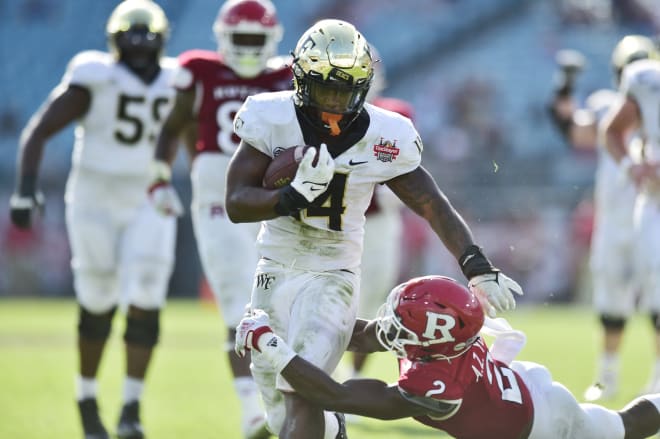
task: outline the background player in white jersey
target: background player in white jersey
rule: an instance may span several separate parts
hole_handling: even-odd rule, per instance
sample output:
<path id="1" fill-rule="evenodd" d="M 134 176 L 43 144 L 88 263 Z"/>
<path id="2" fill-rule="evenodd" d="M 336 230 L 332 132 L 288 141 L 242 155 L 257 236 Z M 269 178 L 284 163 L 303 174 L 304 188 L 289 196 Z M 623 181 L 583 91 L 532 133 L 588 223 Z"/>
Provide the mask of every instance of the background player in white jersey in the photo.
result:
<path id="1" fill-rule="evenodd" d="M 276 331 L 303 357 L 328 372 L 333 372 L 348 344 L 356 318 L 365 215 L 375 185 L 385 183 L 402 201 L 427 220 L 459 262 L 472 287 L 491 313 L 515 307 L 514 293 L 523 293 L 519 285 L 495 269 L 473 240 L 472 233 L 421 164 L 422 143 L 409 118 L 364 103 L 373 75 L 372 56 L 364 37 L 349 23 L 338 20 L 320 20 L 303 34 L 294 52 L 294 91 L 258 94 L 248 98 L 235 118 L 234 129 L 242 140 L 228 167 L 226 208 L 231 220 L 237 222 L 262 222 L 258 243 L 261 259 L 257 267 L 251 301 L 252 307 L 266 310 Z M 261 359 L 252 358 L 252 370 L 265 402 L 269 427 L 282 438 L 344 438 L 342 415 L 334 417 L 302 398 Z M 317 146 L 306 152 L 291 183 L 280 190 L 266 189 L 262 186 L 263 175 L 272 158 L 285 149 L 302 144 Z"/>
<path id="2" fill-rule="evenodd" d="M 249 371 L 250 358 L 237 358 L 233 350 L 235 327 L 242 317 L 247 303 L 255 266 L 258 260 L 255 242 L 258 229 L 255 224 L 232 224 L 225 214 L 224 204 L 225 170 L 240 140 L 233 132 L 233 118 L 247 96 L 260 92 L 291 89 L 292 74 L 290 68 L 281 57 L 275 56 L 282 32 L 273 4 L 266 0 L 229 0 L 221 6 L 213 28 L 218 41 L 218 51 L 190 50 L 179 55 L 180 67 L 175 79 L 176 97 L 173 109 L 163 125 L 155 153 L 157 176 L 150 190 L 154 202 L 159 211 L 176 213 L 182 209 L 170 180 L 170 165 L 174 161 L 180 136 L 185 137 L 192 166 L 191 174 L 193 197 L 191 208 L 193 225 L 203 269 L 220 309 L 228 336 L 226 349 L 234 379 L 234 386 L 242 407 L 242 428 L 246 438 L 262 437 L 268 434 L 265 428 L 265 418 L 258 391 Z"/>
<path id="3" fill-rule="evenodd" d="M 634 214 L 635 246 L 634 258 L 635 268 L 640 277 L 641 299 L 641 308 L 650 312 L 655 330 L 656 359 L 647 389 L 651 391 L 660 391 L 660 210 L 657 205 L 660 201 L 660 122 L 660 62 L 656 51 L 650 58 L 634 62 L 625 68 L 623 72 L 620 91 L 625 98 L 607 114 L 604 123 L 605 142 L 608 150 L 617 162 L 622 178 L 630 178 L 638 189 Z M 644 141 L 642 159 L 641 163 L 635 163 L 632 157 L 627 142 L 630 133 L 638 129 Z"/>
<path id="4" fill-rule="evenodd" d="M 244 318 L 237 330 L 237 351 L 255 350 L 254 360 L 261 357 L 287 380 L 298 393 L 318 405 L 327 409 L 387 420 L 410 417 L 421 423 L 446 432 L 457 438 L 486 439 L 644 439 L 660 430 L 660 394 L 646 395 L 635 400 L 619 412 L 591 404 L 579 404 L 565 386 L 553 380 L 548 369 L 537 363 L 512 361 L 525 344 L 525 334 L 515 330 L 503 319 L 484 319 L 483 309 L 474 295 L 464 286 L 452 279 L 441 276 L 426 276 L 411 279 L 393 289 L 381 308 L 377 319 L 357 322 L 350 346 L 368 352 L 387 350 L 398 356 L 399 380 L 392 385 L 375 379 L 354 379 L 341 384 L 333 380 L 321 369 L 299 356 L 270 328 L 268 315 L 259 309 Z M 495 336 L 490 348 L 486 344 L 483 335 Z"/>
<path id="5" fill-rule="evenodd" d="M 107 36 L 111 53 L 92 51 L 81 52 L 72 59 L 60 84 L 53 90 L 44 106 L 31 119 L 24 131 L 19 152 L 16 190 L 10 201 L 12 221 L 19 227 L 30 227 L 32 212 L 38 203 L 37 176 L 44 145 L 49 138 L 72 122 L 77 122 L 71 172 L 68 179 L 65 196 L 67 230 L 71 248 L 75 291 L 80 307 L 78 326 L 79 374 L 77 378 L 77 398 L 86 439 L 101 439 L 109 437 L 97 411 L 97 373 L 117 305 L 127 306 L 127 321 L 124 336 L 126 352 L 126 375 L 123 392 L 123 405 L 117 432 L 120 438 L 144 438 L 139 418 L 139 403 L 143 390 L 145 375 L 159 335 L 159 313 L 165 303 L 168 283 L 173 265 L 176 227 L 175 218 L 159 215 L 148 201 L 146 194 L 155 140 L 174 94 L 170 84 L 176 61 L 161 56 L 168 33 L 168 20 L 160 7 L 149 0 L 128 0 L 116 6 L 107 23 Z"/>
<path id="6" fill-rule="evenodd" d="M 565 51 L 558 54 L 558 60 L 562 68 L 559 73 L 561 77 L 552 106 L 554 120 L 569 143 L 578 149 L 596 148 L 598 156 L 594 193 L 594 229 L 591 246 L 590 265 L 593 289 L 593 302 L 600 319 L 603 332 L 602 350 L 598 363 L 595 382 L 585 391 L 585 399 L 591 401 L 612 397 L 618 392 L 620 360 L 619 355 L 625 324 L 634 310 L 637 291 L 633 266 L 634 243 L 633 214 L 636 190 L 630 179 L 620 177 L 617 165 L 598 137 L 598 126 L 608 110 L 622 100 L 623 96 L 616 90 L 604 89 L 598 90 L 587 97 L 585 109 L 578 106 L 573 95 L 574 81 L 584 62 L 579 54 Z M 611 61 L 614 77 L 614 84 L 618 87 L 623 68 L 633 61 L 646 58 L 655 50 L 653 40 L 639 35 L 627 35 L 619 41 L 612 52 Z M 639 160 L 642 139 L 635 135 L 628 143 L 629 151 Z"/>

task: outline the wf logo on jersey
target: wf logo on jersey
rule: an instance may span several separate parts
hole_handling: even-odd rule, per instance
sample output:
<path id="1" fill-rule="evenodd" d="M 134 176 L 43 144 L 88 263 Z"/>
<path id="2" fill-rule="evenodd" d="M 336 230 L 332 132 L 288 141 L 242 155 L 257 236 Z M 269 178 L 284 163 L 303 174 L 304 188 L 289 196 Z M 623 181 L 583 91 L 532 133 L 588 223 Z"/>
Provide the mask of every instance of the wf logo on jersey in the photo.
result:
<path id="1" fill-rule="evenodd" d="M 275 278 L 273 275 L 266 273 L 260 273 L 256 278 L 256 284 L 257 288 L 260 288 L 264 290 L 268 290 L 271 288 L 273 281 L 274 283 Z"/>
<path id="2" fill-rule="evenodd" d="M 392 162 L 399 155 L 400 149 L 396 147 L 396 140 L 393 141 L 385 140 L 381 137 L 379 144 L 374 144 L 374 155 L 379 161 L 386 162 Z"/>

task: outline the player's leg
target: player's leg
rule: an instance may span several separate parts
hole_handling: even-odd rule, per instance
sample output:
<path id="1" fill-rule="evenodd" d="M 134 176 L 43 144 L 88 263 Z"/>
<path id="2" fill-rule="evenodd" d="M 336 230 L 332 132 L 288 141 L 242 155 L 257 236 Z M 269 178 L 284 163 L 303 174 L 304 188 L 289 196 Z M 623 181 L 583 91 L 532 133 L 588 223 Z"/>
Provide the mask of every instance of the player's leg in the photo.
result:
<path id="1" fill-rule="evenodd" d="M 118 301 L 118 295 L 115 271 L 115 245 L 118 234 L 112 223 L 111 216 L 99 211 L 84 203 L 84 197 L 77 195 L 75 204 L 68 203 L 66 213 L 67 230 L 72 254 L 72 266 L 74 277 L 74 287 L 79 305 L 78 325 L 79 374 L 76 379 L 76 397 L 86 439 L 103 439 L 109 437 L 100 417 L 97 399 L 97 375 L 106 343 L 111 331 L 112 322 Z"/>
<path id="2" fill-rule="evenodd" d="M 332 373 L 342 356 L 348 344 L 355 321 L 356 306 L 353 294 L 357 289 L 359 275 L 343 271 L 337 271 L 324 274 L 307 274 L 300 277 L 302 282 L 297 289 L 298 293 L 291 304 L 291 314 L 287 336 L 287 341 L 301 357 L 323 369 L 328 373 Z M 338 418 L 332 413 L 328 413 L 297 396 L 289 385 L 282 377 L 277 376 L 277 387 L 284 392 L 286 415 L 280 435 L 281 438 L 294 439 L 334 439 L 341 436 Z"/>
<path id="3" fill-rule="evenodd" d="M 175 218 L 159 215 L 150 203 L 146 203 L 137 210 L 133 219 L 127 226 L 120 242 L 119 269 L 122 304 L 127 307 L 124 338 L 125 346 L 126 375 L 124 381 L 122 399 L 123 404 L 117 429 L 119 439 L 136 439 L 144 437 L 139 413 L 146 375 L 151 361 L 153 350 L 157 344 L 160 332 L 160 311 L 165 303 L 169 279 L 173 268 L 176 228 Z"/>
<path id="4" fill-rule="evenodd" d="M 625 325 L 634 308 L 634 296 L 632 288 L 632 253 L 632 230 L 623 230 L 616 224 L 609 224 L 606 218 L 599 218 L 592 245 L 590 266 L 592 275 L 594 307 L 599 317 L 602 335 L 601 351 L 597 363 L 596 377 L 593 384 L 585 391 L 584 397 L 588 402 L 612 398 L 617 394 L 619 385 L 620 351 Z"/>
<path id="5" fill-rule="evenodd" d="M 644 244 L 639 246 L 636 255 L 641 282 L 641 298 L 640 305 L 641 309 L 649 314 L 654 333 L 653 342 L 655 350 L 655 355 L 648 381 L 643 393 L 660 393 L 660 322 L 657 318 L 660 314 L 660 254 L 657 250 L 660 246 L 660 212 L 655 201 L 641 196 L 638 208 L 637 226 L 638 241 L 643 240 Z"/>
<path id="6" fill-rule="evenodd" d="M 550 373 L 545 367 L 535 363 L 514 361 L 510 367 L 520 375 L 528 388 L 534 405 L 534 420 L 532 430 L 528 439 L 624 439 L 625 430 L 623 421 L 620 415 L 615 411 L 591 404 L 584 404 L 580 405 L 573 395 L 562 384 L 553 381 Z"/>
<path id="7" fill-rule="evenodd" d="M 235 329 L 245 311 L 245 306 L 249 302 L 255 267 L 258 261 L 255 242 L 259 224 L 233 224 L 227 218 L 220 204 L 209 203 L 201 204 L 193 202 L 192 213 L 194 229 L 200 258 L 205 275 L 213 293 L 227 331 L 227 337 L 224 347 L 234 380 L 234 388 L 241 407 L 241 425 L 244 437 L 250 439 L 270 437 L 266 427 L 265 414 L 258 388 L 252 377 L 250 370 L 250 354 L 241 359 L 234 351 Z"/>

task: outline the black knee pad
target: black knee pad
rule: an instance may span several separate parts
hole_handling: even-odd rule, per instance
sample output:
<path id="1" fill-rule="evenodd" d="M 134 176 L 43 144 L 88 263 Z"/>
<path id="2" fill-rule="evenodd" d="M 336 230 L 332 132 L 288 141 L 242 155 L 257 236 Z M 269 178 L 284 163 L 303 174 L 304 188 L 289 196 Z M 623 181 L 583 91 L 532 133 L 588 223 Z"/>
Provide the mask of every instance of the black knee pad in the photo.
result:
<path id="1" fill-rule="evenodd" d="M 140 345 L 148 348 L 152 348 L 157 344 L 159 336 L 159 322 L 160 310 L 154 311 L 143 311 L 140 317 L 135 317 L 128 315 L 127 320 L 126 329 L 124 335 L 124 340 L 126 343 Z"/>
<path id="2" fill-rule="evenodd" d="M 603 327 L 607 329 L 620 330 L 624 329 L 626 323 L 626 319 L 621 317 L 615 317 L 607 315 L 600 315 L 600 321 Z"/>
<path id="3" fill-rule="evenodd" d="M 660 313 L 656 312 L 654 312 L 650 314 L 651 322 L 656 332 L 660 332 Z"/>
<path id="4" fill-rule="evenodd" d="M 117 307 L 112 308 L 109 312 L 101 314 L 92 314 L 81 306 L 80 305 L 79 310 L 78 333 L 80 337 L 88 340 L 103 341 L 108 338 L 111 330 L 112 321 Z"/>

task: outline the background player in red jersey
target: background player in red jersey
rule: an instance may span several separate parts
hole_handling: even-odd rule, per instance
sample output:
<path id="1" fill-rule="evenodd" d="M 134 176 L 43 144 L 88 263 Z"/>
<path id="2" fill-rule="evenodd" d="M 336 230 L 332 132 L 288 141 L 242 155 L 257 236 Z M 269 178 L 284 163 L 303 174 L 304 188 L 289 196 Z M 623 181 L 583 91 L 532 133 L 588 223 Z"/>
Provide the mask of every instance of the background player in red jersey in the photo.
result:
<path id="1" fill-rule="evenodd" d="M 269 327 L 268 315 L 259 309 L 245 317 L 237 329 L 237 353 L 255 348 L 289 383 L 301 396 L 326 409 L 382 419 L 413 418 L 419 422 L 463 439 L 497 438 L 502 439 L 644 439 L 660 430 L 660 394 L 641 396 L 619 412 L 591 404 L 580 404 L 564 386 L 553 381 L 548 370 L 539 364 L 512 360 L 524 345 L 524 333 L 512 329 L 504 319 L 486 319 L 479 301 L 466 287 L 452 279 L 441 276 L 426 276 L 412 279 L 394 288 L 381 308 L 377 319 L 368 322 L 358 320 L 349 348 L 367 351 L 390 350 L 399 358 L 400 377 L 397 383 L 392 385 L 373 379 L 350 380 L 340 385 L 323 371 L 300 357 Z M 479 331 L 496 337 L 489 350 Z"/>
<path id="2" fill-rule="evenodd" d="M 233 117 L 245 99 L 255 93 L 291 88 L 292 73 L 284 58 L 274 57 L 283 32 L 272 3 L 267 0 L 230 0 L 221 7 L 213 29 L 219 44 L 219 51 L 191 50 L 179 55 L 180 70 L 174 82 L 177 92 L 174 106 L 162 129 L 155 154 L 155 179 L 150 191 L 154 203 L 162 213 L 180 214 L 182 210 L 180 202 L 170 182 L 170 164 L 174 161 L 179 138 L 184 136 L 192 163 L 191 177 L 193 198 L 191 208 L 194 230 L 204 272 L 214 293 L 228 331 L 227 349 L 236 391 L 242 406 L 244 435 L 248 438 L 268 436 L 263 427 L 265 421 L 257 390 L 249 371 L 249 358 L 239 359 L 233 352 L 234 329 L 244 313 L 244 306 L 248 302 L 257 255 L 254 244 L 258 224 L 233 224 L 226 218 L 224 210 L 225 170 L 239 140 L 233 133 Z"/>

